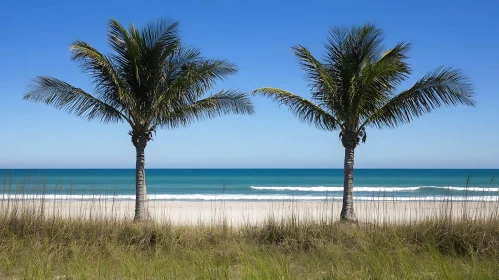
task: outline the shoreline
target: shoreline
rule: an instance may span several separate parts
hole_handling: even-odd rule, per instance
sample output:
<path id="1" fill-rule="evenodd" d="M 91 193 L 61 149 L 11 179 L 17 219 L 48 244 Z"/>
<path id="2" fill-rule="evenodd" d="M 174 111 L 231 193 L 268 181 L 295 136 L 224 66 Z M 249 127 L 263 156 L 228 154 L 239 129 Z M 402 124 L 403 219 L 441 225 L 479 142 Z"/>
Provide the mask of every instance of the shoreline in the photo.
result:
<path id="1" fill-rule="evenodd" d="M 342 202 L 334 200 L 330 201 L 198 201 L 165 201 L 156 200 L 148 202 L 149 211 L 153 219 L 158 222 L 182 225 L 196 225 L 227 224 L 236 226 L 250 224 L 261 224 L 270 219 L 278 221 L 293 219 L 304 221 L 312 221 L 329 222 L 339 220 Z M 429 219 L 448 218 L 457 219 L 465 217 L 475 219 L 487 219 L 497 217 L 499 202 L 476 201 L 354 201 L 354 206 L 359 222 L 374 223 L 408 223 Z M 73 219 L 106 219 L 133 220 L 135 200 L 40 200 L 32 199 L 30 200 L 0 200 L 0 210 L 5 214 L 14 211 L 24 211 L 35 214 L 43 214 L 48 217 L 57 217 Z"/>

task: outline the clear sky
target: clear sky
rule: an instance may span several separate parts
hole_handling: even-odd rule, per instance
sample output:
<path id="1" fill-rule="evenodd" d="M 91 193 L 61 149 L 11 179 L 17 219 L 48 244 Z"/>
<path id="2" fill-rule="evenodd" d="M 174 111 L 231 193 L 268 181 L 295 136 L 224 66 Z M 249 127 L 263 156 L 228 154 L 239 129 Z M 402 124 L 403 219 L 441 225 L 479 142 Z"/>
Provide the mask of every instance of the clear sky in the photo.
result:
<path id="1" fill-rule="evenodd" d="M 332 26 L 373 23 L 384 30 L 386 48 L 393 46 L 400 41 L 411 42 L 410 62 L 414 71 L 410 80 L 402 86 L 401 90 L 437 66 L 446 65 L 462 69 L 474 85 L 477 107 L 444 108 L 393 130 L 368 130 L 368 141 L 356 149 L 356 168 L 499 168 L 499 15 L 498 1 L 341 1 L 235 1 L 223 0 L 201 1 L 3 1 L 0 10 L 1 37 L 0 42 L 0 168 L 134 168 L 135 151 L 128 135 L 129 128 L 124 124 L 103 124 L 83 120 L 45 105 L 32 103 L 22 100 L 31 79 L 37 75 L 55 76 L 87 91 L 93 90 L 89 80 L 69 58 L 68 46 L 76 39 L 84 40 L 103 52 L 109 52 L 105 37 L 108 19 L 114 18 L 127 26 L 132 22 L 138 26 L 162 17 L 169 17 L 180 22 L 180 31 L 185 43 L 199 48 L 206 57 L 226 59 L 238 65 L 240 72 L 224 82 L 218 84 L 218 88 L 237 88 L 247 92 L 263 86 L 279 87 L 306 97 L 310 96 L 304 76 L 290 50 L 291 45 L 301 44 L 309 48 L 316 57 L 321 57 L 328 28 Z M 344 152 L 336 132 L 325 132 L 300 122 L 288 111 L 269 100 L 259 97 L 253 99 L 256 109 L 254 116 L 229 116 L 197 123 L 187 128 L 159 131 L 146 150 L 146 168 L 342 168 Z"/>

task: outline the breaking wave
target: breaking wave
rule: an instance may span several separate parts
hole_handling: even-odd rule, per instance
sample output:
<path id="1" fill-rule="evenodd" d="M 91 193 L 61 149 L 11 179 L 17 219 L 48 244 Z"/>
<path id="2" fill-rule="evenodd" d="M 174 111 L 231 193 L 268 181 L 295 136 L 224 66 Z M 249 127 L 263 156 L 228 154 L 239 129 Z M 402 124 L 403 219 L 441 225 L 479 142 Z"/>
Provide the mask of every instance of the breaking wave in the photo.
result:
<path id="1" fill-rule="evenodd" d="M 394 192 L 415 191 L 423 189 L 443 189 L 461 191 L 486 192 L 499 192 L 499 188 L 491 188 L 469 187 L 459 187 L 447 186 L 443 187 L 433 186 L 419 186 L 415 187 L 354 187 L 353 190 L 355 192 Z M 343 191 L 343 187 L 334 187 L 316 186 L 312 187 L 286 186 L 251 186 L 250 189 L 261 190 L 288 191 L 320 192 L 338 192 Z"/>

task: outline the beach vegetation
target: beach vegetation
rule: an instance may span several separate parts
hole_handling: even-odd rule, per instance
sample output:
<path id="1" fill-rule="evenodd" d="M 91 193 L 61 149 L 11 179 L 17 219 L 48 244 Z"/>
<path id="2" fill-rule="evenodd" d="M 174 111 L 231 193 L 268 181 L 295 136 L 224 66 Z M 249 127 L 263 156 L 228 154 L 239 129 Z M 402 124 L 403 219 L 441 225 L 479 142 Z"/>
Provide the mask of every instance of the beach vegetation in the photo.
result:
<path id="1" fill-rule="evenodd" d="M 499 275 L 499 219 L 498 212 L 486 219 L 474 219 L 472 214 L 455 219 L 442 215 L 429 219 L 391 223 L 359 223 L 355 226 L 331 220 L 306 220 L 295 217 L 270 217 L 262 223 L 233 225 L 216 219 L 212 222 L 201 221 L 197 224 L 188 225 L 171 222 L 134 223 L 127 219 L 103 219 L 96 216 L 84 218 L 76 215 L 71 218 L 62 218 L 56 215 L 46 215 L 40 208 L 18 207 L 13 202 L 9 208 L 2 207 L 0 218 L 0 278 L 5 279 L 279 279 L 496 279 Z"/>

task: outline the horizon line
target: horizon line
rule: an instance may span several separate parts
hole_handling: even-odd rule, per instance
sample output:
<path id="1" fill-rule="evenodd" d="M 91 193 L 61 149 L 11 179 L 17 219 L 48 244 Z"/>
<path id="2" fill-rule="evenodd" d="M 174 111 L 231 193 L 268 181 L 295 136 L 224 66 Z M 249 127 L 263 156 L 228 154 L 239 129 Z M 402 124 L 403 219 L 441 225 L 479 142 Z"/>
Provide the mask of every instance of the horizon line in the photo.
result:
<path id="1" fill-rule="evenodd" d="M 218 170 L 222 169 L 231 170 L 281 170 L 285 169 L 292 170 L 300 170 L 298 169 L 307 170 L 317 169 L 322 170 L 340 170 L 345 168 L 337 167 L 268 167 L 223 167 L 191 167 L 187 168 L 183 167 L 182 168 L 174 167 L 154 167 L 152 168 L 144 168 L 147 170 L 193 170 Z M 353 170 L 363 169 L 384 170 L 382 169 L 403 170 L 499 170 L 499 167 L 495 168 L 482 168 L 462 167 L 458 168 L 440 167 L 429 168 L 415 167 L 402 168 L 398 167 L 397 168 L 391 167 L 358 167 Z M 22 169 L 39 170 L 104 170 L 108 169 L 121 170 L 136 170 L 132 167 L 121 168 L 117 167 L 105 167 L 93 168 L 81 167 L 65 168 L 49 167 L 39 168 L 27 167 L 7 168 L 7 167 L 3 170 L 18 170 Z"/>

